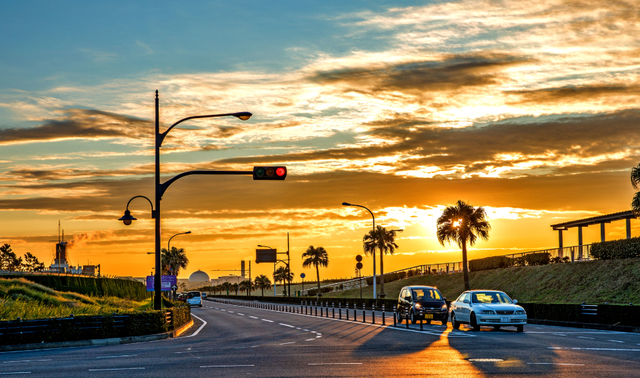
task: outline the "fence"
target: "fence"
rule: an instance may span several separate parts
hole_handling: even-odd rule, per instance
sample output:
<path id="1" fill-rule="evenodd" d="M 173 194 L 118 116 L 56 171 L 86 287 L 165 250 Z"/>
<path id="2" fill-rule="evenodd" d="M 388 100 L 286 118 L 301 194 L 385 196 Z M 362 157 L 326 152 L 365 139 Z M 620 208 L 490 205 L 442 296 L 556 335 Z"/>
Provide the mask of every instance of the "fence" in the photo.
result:
<path id="1" fill-rule="evenodd" d="M 578 262 L 591 260 L 591 244 L 586 245 L 572 246 L 560 248 L 553 248 L 502 255 L 513 259 L 522 258 L 529 254 L 544 253 L 549 253 L 552 262 Z M 406 273 L 406 276 L 433 274 L 450 274 L 462 272 L 462 261 L 457 262 L 453 262 L 421 265 L 394 271 L 389 273 L 385 273 L 385 283 L 387 275 L 391 276 L 395 274 Z M 372 280 L 372 276 L 364 277 L 323 285 L 319 288 L 321 293 L 325 292 L 340 291 L 359 288 L 369 286 L 368 279 Z M 317 288 L 311 288 L 300 291 L 302 296 L 308 296 L 310 290 L 317 290 Z"/>

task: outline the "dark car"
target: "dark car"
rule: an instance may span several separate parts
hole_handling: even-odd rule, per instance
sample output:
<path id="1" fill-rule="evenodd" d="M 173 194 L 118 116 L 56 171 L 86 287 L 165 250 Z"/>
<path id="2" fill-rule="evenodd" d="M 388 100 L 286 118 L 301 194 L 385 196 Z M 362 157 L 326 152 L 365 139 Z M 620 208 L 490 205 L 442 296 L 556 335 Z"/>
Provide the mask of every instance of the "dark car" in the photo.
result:
<path id="1" fill-rule="evenodd" d="M 399 322 L 406 318 L 414 324 L 420 319 L 424 320 L 429 324 L 434 320 L 442 322 L 443 325 L 446 325 L 448 321 L 448 308 L 446 303 L 446 299 L 439 291 L 436 287 L 426 286 L 407 286 L 402 288 L 398 299 L 397 314 Z"/>

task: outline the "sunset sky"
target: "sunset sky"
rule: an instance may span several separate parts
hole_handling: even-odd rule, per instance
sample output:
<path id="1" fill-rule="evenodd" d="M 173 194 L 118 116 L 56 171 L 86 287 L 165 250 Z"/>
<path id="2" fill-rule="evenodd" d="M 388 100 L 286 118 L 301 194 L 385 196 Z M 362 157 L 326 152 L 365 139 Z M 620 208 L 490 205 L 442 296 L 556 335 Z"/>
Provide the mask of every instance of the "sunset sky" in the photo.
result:
<path id="1" fill-rule="evenodd" d="M 155 227 L 146 200 L 134 200 L 129 209 L 138 220 L 128 227 L 119 222 L 129 198 L 139 194 L 153 199 L 153 126 L 155 89 L 160 93 L 161 131 L 181 118 L 195 115 L 247 111 L 255 114 L 249 121 L 221 118 L 188 122 L 171 131 L 161 150 L 163 181 L 187 170 L 251 170 L 254 165 L 287 165 L 286 181 L 255 181 L 245 176 L 190 176 L 177 181 L 166 191 L 162 203 L 163 246 L 171 235 L 190 230 L 193 234 L 175 237 L 171 245 L 185 248 L 191 264 L 179 276 L 184 279 L 199 268 L 213 277 L 239 272 L 213 272 L 217 269 L 239 269 L 241 260 L 254 260 L 258 243 L 286 251 L 286 232 L 290 232 L 292 272 L 314 278 L 315 270 L 302 270 L 301 255 L 309 245 L 324 247 L 329 253 L 329 268 L 321 270 L 321 277 L 352 277 L 364 234 L 371 229 L 371 217 L 365 210 L 340 206 L 345 201 L 368 206 L 376 215 L 376 224 L 400 229 L 397 254 L 385 258 L 385 272 L 428 263 L 460 261 L 458 246 L 438 244 L 435 221 L 444 208 L 460 200 L 486 208 L 492 228 L 489 242 L 480 241 L 470 249 L 469 259 L 558 246 L 551 224 L 629 209 L 634 191 L 629 180 L 630 169 L 640 162 L 640 3 L 634 0 L 583 1 L 232 1 L 185 2 L 161 1 L 29 1 L 1 2 L 0 50 L 0 244 L 8 243 L 21 256 L 30 251 L 49 266 L 54 256 L 58 219 L 72 244 L 71 264 L 101 264 L 103 274 L 141 277 L 152 272 Z M 624 221 L 607 224 L 607 239 L 624 238 Z M 585 229 L 585 244 L 601 240 L 598 225 Z M 252 263 L 253 273 L 271 276 L 273 265 Z M 565 232 L 564 246 L 578 245 L 577 230 Z M 370 257 L 364 259 L 364 274 L 372 274 Z M 640 222 L 633 220 L 632 236 L 640 235 Z"/>

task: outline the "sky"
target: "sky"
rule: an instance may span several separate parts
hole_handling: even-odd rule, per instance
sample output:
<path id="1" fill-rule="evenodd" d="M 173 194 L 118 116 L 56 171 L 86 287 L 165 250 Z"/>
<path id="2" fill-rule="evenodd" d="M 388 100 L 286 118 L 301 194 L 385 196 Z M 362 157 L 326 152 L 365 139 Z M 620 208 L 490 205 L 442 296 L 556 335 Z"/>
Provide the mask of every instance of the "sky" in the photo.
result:
<path id="1" fill-rule="evenodd" d="M 188 121 L 170 131 L 161 148 L 162 181 L 190 170 L 251 170 L 254 165 L 286 165 L 289 171 L 285 181 L 253 181 L 250 176 L 188 176 L 173 183 L 162 199 L 162 244 L 176 233 L 193 232 L 173 238 L 170 245 L 185 249 L 190 262 L 181 279 L 200 269 L 213 277 L 239 273 L 241 260 L 254 261 L 256 245 L 266 245 L 286 252 L 289 232 L 292 273 L 314 279 L 315 270 L 302 268 L 302 254 L 310 245 L 327 249 L 330 267 L 321 269 L 321 278 L 352 277 L 364 235 L 371 229 L 372 219 L 366 210 L 340 205 L 345 201 L 369 207 L 378 225 L 399 230 L 396 254 L 384 257 L 385 272 L 417 265 L 461 261 L 458 246 L 438 244 L 435 219 L 458 199 L 486 209 L 491 226 L 489 241 L 478 241 L 469 251 L 469 259 L 557 247 L 558 236 L 549 225 L 629 209 L 634 190 L 629 181 L 630 170 L 640 162 L 640 38 L 640 5 L 636 0 L 456 1 L 217 1 L 178 3 L 169 1 L 51 2 L 1 2 L 0 53 L 0 243 L 9 244 L 19 256 L 29 251 L 48 265 L 53 261 L 59 220 L 70 244 L 70 264 L 101 264 L 102 274 L 141 277 L 153 271 L 154 226 L 149 203 L 137 198 L 128 207 L 138 220 L 128 227 L 117 221 L 134 195 L 154 196 L 154 97 L 159 90 L 161 132 L 179 119 L 196 115 L 249 111 L 254 117 L 244 122 L 232 117 Z M 625 237 L 624 220 L 605 225 L 607 240 Z M 600 241 L 600 228 L 595 226 L 584 229 L 584 244 Z M 273 274 L 273 264 L 252 264 L 252 276 Z M 564 233 L 564 246 L 578 245 L 576 229 Z M 363 275 L 372 274 L 372 257 L 365 257 Z M 632 236 L 640 234 L 640 224 L 632 220 Z"/>

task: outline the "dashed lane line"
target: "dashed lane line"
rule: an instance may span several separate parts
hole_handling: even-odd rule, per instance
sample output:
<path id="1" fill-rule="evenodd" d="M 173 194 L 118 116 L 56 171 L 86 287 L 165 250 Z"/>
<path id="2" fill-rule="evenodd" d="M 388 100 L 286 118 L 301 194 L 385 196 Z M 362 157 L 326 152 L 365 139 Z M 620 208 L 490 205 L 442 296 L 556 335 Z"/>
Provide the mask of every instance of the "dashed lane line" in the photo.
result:
<path id="1" fill-rule="evenodd" d="M 200 368 L 229 368 L 248 367 L 254 367 L 255 365 L 251 364 L 253 365 L 212 365 L 200 366 Z"/>
<path id="2" fill-rule="evenodd" d="M 263 321 L 273 323 L 274 321 L 273 320 L 265 319 L 260 319 Z"/>
<path id="3" fill-rule="evenodd" d="M 578 336 L 576 337 L 582 339 L 595 340 L 595 338 L 582 336 Z"/>
<path id="4" fill-rule="evenodd" d="M 3 364 L 16 363 L 24 363 L 39 362 L 43 362 L 52 361 L 52 359 L 39 359 L 35 360 L 20 360 L 4 361 Z"/>
<path id="5" fill-rule="evenodd" d="M 249 318 L 256 319 L 258 319 L 258 317 L 253 316 L 249 316 Z"/>
<path id="6" fill-rule="evenodd" d="M 0 372 L 0 375 L 9 375 L 26 374 L 31 374 L 31 372 L 29 371 L 26 371 L 22 372 Z"/>
<path id="7" fill-rule="evenodd" d="M 361 365 L 364 363 L 308 363 L 308 366 L 315 366 L 332 365 Z"/>
<path id="8" fill-rule="evenodd" d="M 288 342 L 278 344 L 280 345 L 284 345 L 293 344 L 296 342 L 291 341 L 293 342 Z"/>
<path id="9" fill-rule="evenodd" d="M 556 350 L 580 350 L 601 351 L 619 351 L 636 352 L 640 352 L 640 349 L 631 348 L 627 349 L 621 348 L 607 348 L 585 347 L 548 347 L 549 349 Z"/>
<path id="10" fill-rule="evenodd" d="M 279 325 L 291 328 L 295 328 L 297 327 L 287 324 L 283 323 L 279 323 Z"/>
<path id="11" fill-rule="evenodd" d="M 135 370 L 145 370 L 145 367 L 131 367 L 129 368 L 110 368 L 94 369 L 90 369 L 87 371 L 91 372 L 110 371 L 116 371 Z"/>
<path id="12" fill-rule="evenodd" d="M 616 340 L 608 340 L 606 341 L 617 343 L 624 343 L 624 341 Z"/>
<path id="13" fill-rule="evenodd" d="M 99 359 L 117 358 L 124 358 L 138 356 L 136 355 L 116 355 L 114 356 L 98 356 L 94 358 Z"/>
<path id="14" fill-rule="evenodd" d="M 584 364 L 565 363 L 534 363 L 528 362 L 527 365 L 550 365 L 569 366 L 584 366 Z"/>

